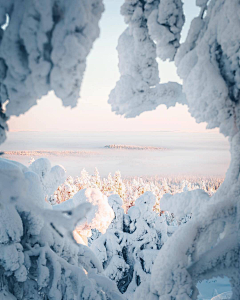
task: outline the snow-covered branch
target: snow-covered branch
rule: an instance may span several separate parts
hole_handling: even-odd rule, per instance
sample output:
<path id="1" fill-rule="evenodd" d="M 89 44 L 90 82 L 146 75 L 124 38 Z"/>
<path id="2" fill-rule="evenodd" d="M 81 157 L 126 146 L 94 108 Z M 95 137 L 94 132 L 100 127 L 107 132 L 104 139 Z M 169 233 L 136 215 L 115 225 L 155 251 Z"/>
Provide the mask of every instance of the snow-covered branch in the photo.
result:
<path id="1" fill-rule="evenodd" d="M 183 89 L 189 104 L 189 110 L 193 117 L 199 122 L 207 122 L 209 128 L 219 127 L 221 132 L 227 136 L 232 136 L 239 131 L 240 123 L 239 111 L 240 83 L 240 74 L 238 60 L 240 52 L 240 41 L 239 22 L 240 6 L 238 0 L 229 1 L 225 0 L 217 1 L 197 1 L 204 5 L 209 2 L 204 15 L 200 11 L 200 15 L 192 21 L 186 41 L 180 47 L 175 59 L 179 76 L 183 79 Z"/>
<path id="2" fill-rule="evenodd" d="M 97 258 L 89 248 L 75 243 L 72 237 L 72 232 L 76 225 L 87 217 L 91 204 L 85 202 L 71 209 L 56 212 L 51 210 L 51 206 L 45 202 L 43 187 L 39 175 L 20 164 L 6 160 L 0 158 L 0 198 L 1 202 L 0 209 L 0 295 L 1 299 L 43 299 L 47 298 L 55 300 L 64 299 L 122 299 L 115 284 L 102 274 L 102 268 Z M 41 160 L 34 165 L 40 168 L 40 162 L 43 162 L 43 167 L 48 164 Z"/>
<path id="3" fill-rule="evenodd" d="M 197 299 L 198 292 L 196 286 L 197 282 L 206 279 L 219 276 L 226 276 L 230 278 L 233 294 L 232 299 L 238 299 L 240 295 L 239 259 L 240 252 L 239 245 L 239 205 L 240 183 L 239 175 L 240 165 L 240 135 L 238 132 L 232 140 L 231 147 L 232 160 L 224 182 L 216 193 L 209 199 L 204 200 L 202 204 L 200 198 L 196 197 L 196 207 L 192 206 L 193 218 L 185 225 L 179 228 L 169 240 L 163 246 L 154 264 L 151 281 L 151 285 L 150 289 L 152 294 L 157 295 L 158 299 L 168 295 L 175 299 Z M 165 206 L 170 199 L 169 208 L 175 209 L 178 213 L 180 204 L 174 206 L 173 199 L 177 196 L 172 196 L 172 198 L 163 200 Z M 190 195 L 181 203 L 187 202 Z M 190 204 L 185 212 L 189 213 Z"/>
<path id="4" fill-rule="evenodd" d="M 99 35 L 99 30 L 98 23 L 103 11 L 103 4 L 101 0 L 76 0 L 69 2 L 64 0 L 56 1 L 47 0 L 41 1 L 29 1 L 25 0 L 20 2 L 16 0 L 6 1 L 0 0 L 0 50 L 0 111 L 4 103 L 8 101 L 5 114 L 8 116 L 21 114 L 25 112 L 34 105 L 36 105 L 38 99 L 47 94 L 50 90 L 54 90 L 56 96 L 62 100 L 64 106 L 76 106 L 84 73 L 86 66 L 86 59 L 92 47 L 94 41 Z M 0 116 L 0 130 L 6 129 L 5 118 Z M 4 139 L 4 133 L 0 133 L 1 143 Z"/>
<path id="5" fill-rule="evenodd" d="M 180 35 L 184 22 L 184 18 L 181 0 L 161 1 L 125 1 L 121 9 L 128 27 L 120 37 L 117 49 L 119 54 L 119 68 L 121 76 L 115 87 L 110 94 L 109 101 L 114 112 L 129 117 L 134 117 L 145 111 L 152 110 L 162 103 L 168 107 L 173 106 L 177 103 L 187 104 L 190 112 L 197 122 L 206 122 L 209 129 L 219 127 L 221 132 L 227 136 L 232 136 L 239 131 L 240 123 L 239 109 L 240 91 L 240 77 L 238 60 L 240 44 L 239 21 L 240 6 L 237 0 L 229 1 L 225 0 L 217 1 L 200 0 L 195 3 L 200 7 L 199 16 L 193 19 L 185 42 L 180 45 Z M 156 60 L 157 56 L 164 60 L 168 58 L 175 61 L 177 71 L 183 82 L 183 91 L 179 84 L 171 82 L 166 84 L 159 84 L 158 67 Z"/>
<path id="6" fill-rule="evenodd" d="M 159 105 L 164 104 L 168 107 L 175 106 L 176 103 L 187 104 L 185 96 L 182 92 L 181 84 L 173 82 L 160 84 L 158 65 L 156 60 L 157 56 L 173 59 L 179 46 L 180 32 L 184 23 L 184 19 L 181 0 L 163 1 L 138 1 L 131 0 L 124 3 L 121 9 L 121 13 L 123 14 L 128 27 L 120 37 L 117 48 L 119 56 L 119 69 L 121 76 L 115 87 L 110 94 L 109 99 L 113 111 L 117 114 L 125 115 L 127 117 L 135 117 L 145 111 L 154 110 Z"/>

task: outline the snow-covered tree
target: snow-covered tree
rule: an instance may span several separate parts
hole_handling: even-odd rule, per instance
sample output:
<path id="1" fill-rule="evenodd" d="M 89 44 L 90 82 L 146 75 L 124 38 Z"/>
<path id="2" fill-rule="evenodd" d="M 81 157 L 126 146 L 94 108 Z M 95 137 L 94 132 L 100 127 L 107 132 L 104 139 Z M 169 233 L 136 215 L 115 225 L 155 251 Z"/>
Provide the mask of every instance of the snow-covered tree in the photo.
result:
<path id="1" fill-rule="evenodd" d="M 240 181 L 239 183 L 240 139 L 239 133 L 234 136 L 231 145 L 232 160 L 224 182 L 216 193 L 211 198 L 202 192 L 195 191 L 191 192 L 188 191 L 178 195 L 164 197 L 163 202 L 163 207 L 176 213 L 180 217 L 188 213 L 192 213 L 192 219 L 185 225 L 179 228 L 172 237 L 165 244 L 160 251 L 153 268 L 151 281 L 146 288 L 146 292 L 150 290 L 152 295 L 157 299 L 164 297 L 170 297 L 173 299 L 197 299 L 198 291 L 196 287 L 197 283 L 202 280 L 220 276 L 226 276 L 230 279 L 233 294 L 231 299 L 237 299 L 240 297 L 239 256 L 239 209 Z M 163 260 L 167 256 L 169 260 Z M 143 289 L 140 293 L 144 294 Z"/>
<path id="2" fill-rule="evenodd" d="M 159 84 L 159 74 L 157 60 L 156 62 L 157 53 L 161 47 L 164 49 L 164 58 L 167 54 L 173 57 L 179 44 L 180 34 L 181 29 L 184 23 L 184 19 L 181 0 L 162 1 L 156 0 L 152 1 L 144 0 L 126 0 L 121 9 L 121 12 L 128 26 L 119 39 L 117 50 L 119 57 L 119 69 L 121 76 L 114 90 L 110 93 L 109 102 L 112 106 L 112 110 L 127 117 L 134 117 L 147 110 L 152 110 L 162 103 L 168 106 L 173 106 L 178 102 L 186 105 L 186 99 L 182 92 L 181 85 L 174 82 L 163 84 Z"/>
<path id="3" fill-rule="evenodd" d="M 224 182 L 219 190 L 206 203 L 197 201 L 189 208 L 193 218 L 184 226 L 179 228 L 171 238 L 164 244 L 155 262 L 151 279 L 151 284 L 147 283 L 135 294 L 135 299 L 196 299 L 198 292 L 196 286 L 198 280 L 206 279 L 216 276 L 226 276 L 230 278 L 233 290 L 232 299 L 238 299 L 240 295 L 239 256 L 239 239 L 237 233 L 239 226 L 240 212 L 239 204 L 240 184 L 239 180 L 240 118 L 240 67 L 239 63 L 240 47 L 240 4 L 238 0 L 196 0 L 196 4 L 199 8 L 199 16 L 192 20 L 186 40 L 181 44 L 179 39 L 184 18 L 181 1 L 134 1 L 125 0 L 122 11 L 128 26 L 122 36 L 129 35 L 128 40 L 121 37 L 118 44 L 119 58 L 120 80 L 108 99 L 116 113 L 131 117 L 164 103 L 169 106 L 176 102 L 185 103 L 176 96 L 176 89 L 168 85 L 169 91 L 168 95 L 155 93 L 153 101 L 152 94 L 158 86 L 144 85 L 145 89 L 141 89 L 140 97 L 133 83 L 140 82 L 138 74 L 148 73 L 148 64 L 142 68 L 135 68 L 139 62 L 137 51 L 151 53 L 151 58 L 169 59 L 175 62 L 177 71 L 183 82 L 182 86 L 191 115 L 199 122 L 206 122 L 209 129 L 219 127 L 224 136 L 229 136 L 232 160 Z M 134 40 L 133 27 L 140 28 L 139 32 L 145 29 L 147 39 L 143 39 L 140 50 Z M 146 41 L 150 40 L 154 41 L 155 54 L 151 44 Z M 182 197 L 186 202 L 188 198 L 186 190 Z M 135 24 L 138 19 L 146 21 L 142 23 Z M 148 15 L 148 7 L 155 8 L 150 10 Z M 131 70 L 141 70 L 135 73 Z M 199 211 L 197 216 L 193 211 Z M 174 102 L 169 96 L 173 96 Z"/>
<path id="4" fill-rule="evenodd" d="M 208 178 L 194 177 L 194 178 L 182 176 L 174 178 L 159 177 L 151 178 L 133 177 L 135 178 L 122 178 L 120 172 L 116 171 L 113 177 L 109 173 L 108 178 L 103 178 L 98 175 L 98 186 L 104 195 L 109 196 L 113 194 L 117 194 L 122 198 L 125 212 L 130 208 L 141 195 L 147 191 L 151 191 L 156 197 L 156 202 L 154 206 L 154 211 L 160 212 L 159 204 L 160 200 L 165 193 L 173 194 L 182 192 L 184 190 L 189 190 L 189 191 L 201 188 L 210 195 L 214 194 L 221 184 L 223 180 L 222 178 Z M 74 177 L 69 176 L 54 192 L 48 199 L 49 199 L 52 204 L 63 202 L 74 197 L 77 192 L 83 189 L 90 188 L 96 188 L 96 176 L 94 175 L 90 176 L 87 171 L 83 169 L 80 176 Z"/>
<path id="5" fill-rule="evenodd" d="M 34 105 L 36 105 L 38 99 L 45 95 L 52 89 L 62 101 L 64 106 L 75 106 L 79 97 L 80 88 L 86 66 L 86 58 L 90 51 L 95 40 L 99 35 L 99 30 L 98 23 L 103 11 L 103 5 L 101 0 L 75 0 L 70 2 L 63 0 L 39 0 L 35 1 L 1 0 L 0 5 L 0 114 L 0 143 L 5 139 L 4 131 L 7 127 L 6 122 L 8 116 L 17 115 L 24 113 Z M 3 111 L 3 107 L 7 102 L 6 111 Z"/>
<path id="6" fill-rule="evenodd" d="M 208 201 L 196 202 L 200 208 L 189 204 L 187 212 L 192 214 L 191 220 L 179 229 L 162 245 L 162 238 L 158 241 L 158 229 L 152 226 L 156 221 L 148 209 L 143 196 L 126 215 L 118 209 L 120 221 L 123 215 L 123 228 L 113 229 L 93 242 L 92 247 L 99 241 L 99 255 L 105 272 L 109 277 L 113 276 L 119 287 L 130 293 L 135 291 L 135 299 L 164 299 L 179 300 L 196 299 L 198 292 L 195 284 L 200 280 L 223 275 L 230 277 L 233 290 L 232 299 L 240 299 L 239 247 L 240 143 L 240 111 L 239 107 L 240 75 L 239 61 L 240 45 L 240 0 L 195 0 L 201 12 L 192 22 L 185 42 L 179 43 L 184 19 L 181 0 L 126 0 L 121 10 L 128 27 L 120 37 L 118 46 L 119 56 L 120 79 L 110 95 L 109 102 L 116 113 L 131 117 L 164 104 L 168 107 L 178 103 L 187 104 L 192 115 L 199 122 L 206 122 L 209 128 L 219 127 L 222 133 L 230 137 L 232 160 L 224 182 L 218 191 Z M 84 219 L 90 207 L 89 202 L 64 212 L 52 211 L 44 199 L 45 175 L 45 169 L 40 174 L 29 170 L 18 163 L 0 160 L 0 223 L 0 254 L 1 298 L 16 299 L 120 299 L 117 290 L 107 278 L 101 275 L 101 265 L 88 248 L 73 243 L 72 232 L 79 220 Z M 74 106 L 79 95 L 79 90 L 86 65 L 86 57 L 99 33 L 98 22 L 103 9 L 102 0 L 51 0 L 37 1 L 0 0 L 0 143 L 5 139 L 6 121 L 9 116 L 24 113 L 40 98 L 53 89 L 65 106 Z M 172 82 L 161 84 L 158 75 L 157 58 L 174 60 L 183 85 Z M 156 245 L 159 252 L 152 268 L 154 254 Z M 126 244 L 126 236 L 131 236 L 134 243 Z M 112 239 L 106 239 L 107 234 L 111 234 Z M 166 230 L 161 226 L 161 234 Z"/>
<path id="7" fill-rule="evenodd" d="M 94 177 L 93 175 L 93 180 L 94 184 L 96 187 L 97 188 L 101 189 L 101 181 L 99 172 L 97 168 L 95 168 Z"/>
<path id="8" fill-rule="evenodd" d="M 189 110 L 198 122 L 207 122 L 209 128 L 219 127 L 221 132 L 227 136 L 233 136 L 239 131 L 240 121 L 239 122 L 240 73 L 238 61 L 240 41 L 240 33 L 238 29 L 240 5 L 237 0 L 227 1 L 223 0 L 217 1 L 196 1 L 201 8 L 199 16 L 192 21 L 186 41 L 180 47 L 177 53 L 175 60 L 177 67 L 178 73 L 183 80 L 183 89 L 188 100 Z"/>
<path id="9" fill-rule="evenodd" d="M 27 300 L 34 299 L 38 300 L 49 299 L 57 300 L 62 299 L 106 299 L 122 299 L 116 287 L 106 276 L 101 275 L 102 267 L 98 260 L 90 249 L 83 245 L 74 244 L 72 233 L 78 223 L 84 221 L 91 211 L 91 203 L 83 202 L 73 209 L 67 209 L 63 212 L 59 211 L 53 211 L 50 204 L 46 203 L 39 175 L 18 163 L 7 160 L 0 159 L 0 187 L 1 195 L 0 218 L 0 296 L 1 300 L 10 300 L 22 299 Z"/>
<path id="10" fill-rule="evenodd" d="M 43 191 L 46 199 L 48 200 L 50 197 L 54 192 L 59 185 L 62 184 L 65 179 L 65 175 L 66 171 L 65 170 L 62 166 L 58 165 L 51 167 L 51 164 L 49 160 L 45 158 L 40 158 L 36 160 L 35 160 L 30 164 L 29 169 L 31 171 L 35 173 L 39 176 L 42 186 Z"/>
<path id="11" fill-rule="evenodd" d="M 129 299 L 133 299 L 134 293 L 142 283 L 150 280 L 153 263 L 160 249 L 167 238 L 167 226 L 166 219 L 153 212 L 153 207 L 156 200 L 154 195 L 150 192 L 146 192 L 141 197 L 136 200 L 135 206 L 131 207 L 126 215 L 122 207 L 123 202 L 119 195 L 111 195 L 108 200 L 115 213 L 115 217 L 105 234 L 99 236 L 92 241 L 91 248 L 102 263 L 105 275 L 116 282 L 119 290 L 122 293 Z"/>
<path id="12" fill-rule="evenodd" d="M 87 238 L 91 236 L 91 230 L 95 229 L 102 233 L 105 233 L 110 224 L 114 217 L 113 211 L 108 203 L 107 197 L 101 193 L 99 189 L 93 188 L 89 188 L 81 190 L 74 195 L 72 199 L 67 200 L 59 204 L 53 206 L 53 210 L 67 211 L 65 210 L 73 209 L 80 204 L 85 203 L 91 203 L 93 206 L 91 214 L 89 214 L 85 220 L 85 222 L 81 222 L 75 229 L 74 233 L 74 237 L 79 243 L 83 243 L 88 245 Z M 81 237 L 78 240 L 78 234 Z"/>
<path id="13" fill-rule="evenodd" d="M 228 1 L 224 0 L 200 0 L 196 2 L 200 9 L 199 16 L 193 19 L 185 41 L 180 45 L 180 36 L 184 20 L 182 0 L 141 1 L 133 0 L 126 0 L 121 11 L 128 26 L 120 38 L 118 46 L 119 58 L 119 68 L 121 77 L 115 88 L 111 93 L 109 100 L 115 113 L 133 117 L 147 110 L 156 108 L 160 103 L 170 106 L 177 101 L 188 105 L 190 113 L 199 122 L 207 122 L 209 128 L 219 127 L 221 132 L 227 136 L 232 136 L 238 132 L 240 124 L 239 107 L 240 74 L 238 60 L 239 55 L 240 35 L 238 28 L 239 22 L 239 2 L 235 0 Z M 183 91 L 186 96 L 186 101 L 182 101 L 185 96 L 180 96 L 181 88 L 171 83 L 158 85 L 157 58 L 174 60 L 177 67 L 177 71 L 183 82 Z M 156 92 L 161 85 L 161 90 L 166 90 L 163 94 Z"/>

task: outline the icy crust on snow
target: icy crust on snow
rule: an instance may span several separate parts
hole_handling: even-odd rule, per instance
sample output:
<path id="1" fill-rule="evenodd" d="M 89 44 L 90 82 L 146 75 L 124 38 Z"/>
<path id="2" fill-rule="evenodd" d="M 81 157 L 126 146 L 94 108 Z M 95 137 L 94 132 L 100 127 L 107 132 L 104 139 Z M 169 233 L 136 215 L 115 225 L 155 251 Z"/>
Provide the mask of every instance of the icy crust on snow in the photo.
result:
<path id="1" fill-rule="evenodd" d="M 6 109 L 6 116 L 17 115 L 27 112 L 26 111 L 38 102 L 36 100 L 47 94 L 50 90 L 54 90 L 56 96 L 62 100 L 64 106 L 75 106 L 79 97 L 80 88 L 86 66 L 86 59 L 92 47 L 94 41 L 99 35 L 99 28 L 98 23 L 103 11 L 103 4 L 101 0 L 85 0 L 81 1 L 77 0 L 69 2 L 64 0 L 56 1 L 54 0 L 34 1 L 0 0 L 0 26 L 6 25 L 4 29 L 0 28 L 0 86 L 1 90 L 0 101 L 0 123 L 1 127 L 0 131 L 1 143 L 4 139 L 3 127 L 6 129 L 5 116 L 1 111 L 2 106 L 5 101 L 9 100 Z"/>
<path id="2" fill-rule="evenodd" d="M 19 164 L 0 158 L 0 252 L 1 286 L 0 299 L 34 299 L 38 300 L 47 298 L 55 300 L 64 299 L 96 299 L 101 300 L 114 299 L 122 299 L 115 285 L 105 276 L 101 274 L 102 267 L 99 261 L 89 248 L 83 245 L 77 245 L 73 239 L 72 232 L 80 221 L 84 219 L 91 208 L 91 204 L 86 202 L 63 212 L 45 208 L 45 198 L 42 183 L 38 174 Z M 47 161 L 41 160 L 35 164 L 35 170 L 51 171 L 51 167 Z"/>
<path id="3" fill-rule="evenodd" d="M 240 78 L 239 60 L 240 48 L 240 41 L 239 20 L 240 10 L 239 1 L 235 0 L 231 1 L 225 0 L 211 0 L 206 7 L 207 1 L 197 1 L 202 7 L 199 17 L 193 19 L 186 41 L 179 49 L 175 59 L 177 67 L 178 73 L 183 80 L 183 90 L 186 95 L 189 105 L 189 110 L 198 122 L 208 122 L 208 128 L 219 127 L 221 132 L 227 136 L 233 136 L 240 128 L 239 102 Z"/>
<path id="4" fill-rule="evenodd" d="M 143 282 L 149 282 L 154 261 L 163 244 L 167 238 L 167 226 L 165 218 L 160 216 L 153 211 L 153 206 L 156 200 L 154 195 L 150 192 L 146 192 L 137 200 L 135 205 L 129 209 L 126 215 L 122 207 L 122 199 L 117 195 L 111 195 L 108 199 L 111 206 L 115 213 L 115 217 L 105 234 L 98 236 L 92 241 L 91 248 L 99 259 L 103 266 L 104 274 L 116 282 L 120 292 L 129 299 L 133 299 L 133 295 Z"/>
<path id="5" fill-rule="evenodd" d="M 219 189 L 209 200 L 202 204 L 198 212 L 194 214 L 191 220 L 183 226 L 179 227 L 172 237 L 164 244 L 156 259 L 152 270 L 152 274 L 150 286 L 151 293 L 159 299 L 197 299 L 198 292 L 196 285 L 198 281 L 219 276 L 227 276 L 230 280 L 233 294 L 231 299 L 239 299 L 240 295 L 239 260 L 239 238 L 238 234 L 239 222 L 239 207 L 240 183 L 239 175 L 240 161 L 240 135 L 238 132 L 232 140 L 231 147 L 232 161 L 226 175 L 226 179 Z M 186 194 L 186 199 L 190 196 Z M 173 201 L 175 196 L 172 196 Z"/>
<path id="6" fill-rule="evenodd" d="M 182 93 L 181 85 L 177 83 L 171 82 L 164 84 L 159 84 L 159 77 L 155 39 L 159 32 L 164 30 L 163 36 L 167 32 L 168 36 L 165 40 L 166 53 L 175 52 L 180 35 L 177 28 L 182 26 L 183 22 L 177 21 L 182 17 L 178 16 L 179 8 L 181 11 L 181 1 L 171 1 L 171 3 L 155 1 L 149 1 L 131 0 L 124 3 L 120 11 L 124 16 L 128 27 L 120 36 L 117 48 L 119 57 L 119 69 L 121 76 L 115 87 L 111 92 L 109 98 L 109 102 L 116 113 L 130 117 L 134 117 L 147 110 L 154 110 L 159 104 L 166 104 L 167 107 L 174 106 L 178 102 L 186 105 L 185 97 Z M 153 23 L 154 18 L 152 16 L 156 11 L 160 18 Z M 164 19 L 164 9 L 166 8 L 168 14 Z M 175 50 L 169 51 L 172 46 Z"/>

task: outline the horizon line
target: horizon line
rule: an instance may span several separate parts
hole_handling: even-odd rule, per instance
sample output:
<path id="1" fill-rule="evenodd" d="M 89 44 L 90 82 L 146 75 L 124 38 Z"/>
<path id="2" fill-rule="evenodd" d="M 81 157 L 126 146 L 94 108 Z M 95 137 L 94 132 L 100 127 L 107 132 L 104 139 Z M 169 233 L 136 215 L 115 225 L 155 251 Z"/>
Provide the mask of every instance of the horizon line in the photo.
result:
<path id="1" fill-rule="evenodd" d="M 54 130 L 48 131 L 30 130 L 9 130 L 8 133 L 28 133 L 26 132 L 33 133 L 33 132 L 40 133 L 60 133 L 64 132 L 75 133 L 83 133 L 92 132 L 96 133 L 113 132 L 137 132 L 162 132 L 181 133 L 204 133 L 208 134 L 211 133 L 224 135 L 218 131 L 215 131 L 211 129 L 206 129 L 206 131 L 190 131 L 172 130 L 100 130 L 102 131 L 96 130 L 97 131 L 91 130 L 84 130 L 80 131 L 72 130 Z"/>

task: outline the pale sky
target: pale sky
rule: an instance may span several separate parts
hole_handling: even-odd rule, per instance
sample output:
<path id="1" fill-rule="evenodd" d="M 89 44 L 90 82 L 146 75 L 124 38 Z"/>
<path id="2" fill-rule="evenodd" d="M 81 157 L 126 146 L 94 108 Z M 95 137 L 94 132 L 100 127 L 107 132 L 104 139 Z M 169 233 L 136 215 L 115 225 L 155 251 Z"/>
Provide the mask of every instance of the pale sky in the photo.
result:
<path id="1" fill-rule="evenodd" d="M 126 26 L 119 12 L 123 0 L 104 0 L 106 9 L 100 22 L 101 35 L 94 44 L 92 51 L 87 59 L 87 67 L 82 85 L 80 98 L 77 107 L 73 109 L 63 107 L 60 100 L 52 92 L 38 101 L 38 105 L 33 107 L 26 113 L 18 117 L 12 117 L 9 122 L 9 127 L 10 131 L 61 131 L 65 130 L 72 131 L 177 131 L 206 132 L 206 123 L 197 124 L 194 118 L 191 117 L 186 106 L 177 105 L 176 107 L 168 109 L 163 105 L 159 106 L 155 111 L 147 112 L 133 119 L 126 119 L 111 112 L 111 106 L 107 103 L 109 93 L 114 87 L 116 82 L 119 78 L 117 53 L 116 49 L 118 37 L 122 33 Z M 167 82 L 168 80 L 180 82 L 173 63 L 161 62 L 159 64 L 161 82 Z M 183 33 L 184 38 L 190 21 L 198 12 L 193 0 L 185 0 L 186 24 Z"/>

